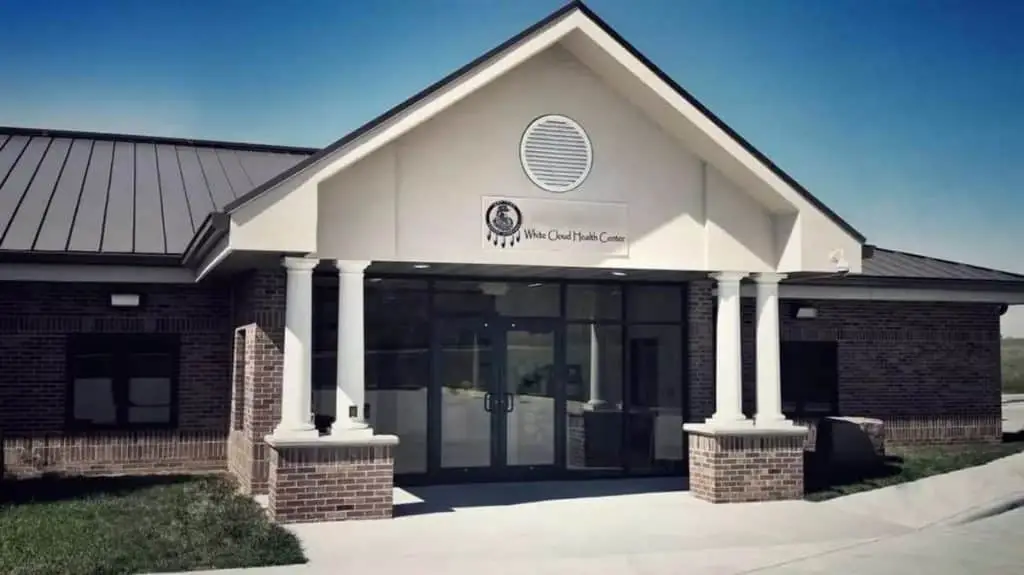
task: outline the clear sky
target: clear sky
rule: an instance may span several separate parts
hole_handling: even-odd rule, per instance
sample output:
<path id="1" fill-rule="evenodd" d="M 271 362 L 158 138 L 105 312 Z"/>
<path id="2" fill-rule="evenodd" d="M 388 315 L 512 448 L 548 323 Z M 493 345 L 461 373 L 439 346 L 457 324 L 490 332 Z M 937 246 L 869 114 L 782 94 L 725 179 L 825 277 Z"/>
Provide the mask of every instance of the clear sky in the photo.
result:
<path id="1" fill-rule="evenodd" d="M 1024 0 L 592 0 L 587 4 L 664 70 L 876 244 L 1024 273 Z M 557 0 L 6 0 L 0 3 L 0 124 L 319 146 L 331 142 L 561 6 Z M 1024 305 L 1004 317 L 1004 332 L 1024 336 Z"/>

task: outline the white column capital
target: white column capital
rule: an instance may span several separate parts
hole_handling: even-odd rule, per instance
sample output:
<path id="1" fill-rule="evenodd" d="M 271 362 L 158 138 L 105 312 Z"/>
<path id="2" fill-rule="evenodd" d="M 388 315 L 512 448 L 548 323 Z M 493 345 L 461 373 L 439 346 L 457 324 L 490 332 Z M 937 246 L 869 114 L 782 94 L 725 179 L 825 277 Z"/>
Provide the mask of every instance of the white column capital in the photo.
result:
<path id="1" fill-rule="evenodd" d="M 287 257 L 282 258 L 282 265 L 290 271 L 311 271 L 319 264 L 319 260 L 314 258 L 285 256 Z"/>
<path id="2" fill-rule="evenodd" d="M 761 272 L 753 275 L 753 279 L 759 287 L 764 286 L 777 286 L 778 283 L 786 278 L 788 274 L 773 272 Z"/>
<path id="3" fill-rule="evenodd" d="M 335 260 L 334 264 L 340 274 L 363 274 L 371 262 L 368 260 Z"/>
<path id="4" fill-rule="evenodd" d="M 733 271 L 721 271 L 708 274 L 711 278 L 716 280 L 720 285 L 737 284 L 744 278 L 748 276 L 749 272 Z"/>

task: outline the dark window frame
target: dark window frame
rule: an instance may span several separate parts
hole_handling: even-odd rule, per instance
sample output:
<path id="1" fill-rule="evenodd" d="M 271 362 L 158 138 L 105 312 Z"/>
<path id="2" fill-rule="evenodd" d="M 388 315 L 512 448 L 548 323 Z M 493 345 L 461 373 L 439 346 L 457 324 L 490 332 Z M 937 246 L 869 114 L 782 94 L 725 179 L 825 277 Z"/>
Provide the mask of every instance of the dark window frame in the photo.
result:
<path id="1" fill-rule="evenodd" d="M 65 427 L 70 431 L 127 431 L 176 429 L 179 423 L 180 385 L 180 362 L 181 346 L 180 337 L 175 334 L 150 334 L 116 333 L 107 334 L 78 333 L 67 336 L 65 353 L 66 367 Z M 143 354 L 165 354 L 169 356 L 170 402 L 170 416 L 167 422 L 130 423 L 127 418 L 129 385 L 131 374 L 131 356 Z M 86 354 L 104 354 L 112 356 L 112 371 L 110 375 L 113 382 L 117 420 L 114 424 L 98 424 L 76 419 L 74 414 L 75 400 L 76 358 Z"/>

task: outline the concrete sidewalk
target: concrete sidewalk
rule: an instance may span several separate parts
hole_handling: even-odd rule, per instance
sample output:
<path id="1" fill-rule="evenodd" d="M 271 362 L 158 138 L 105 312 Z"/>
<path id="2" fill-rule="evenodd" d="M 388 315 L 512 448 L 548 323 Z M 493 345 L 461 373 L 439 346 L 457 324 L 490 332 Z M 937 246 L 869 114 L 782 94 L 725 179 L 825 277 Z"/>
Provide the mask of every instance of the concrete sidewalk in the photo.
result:
<path id="1" fill-rule="evenodd" d="M 224 575 L 321 575 L 365 571 L 383 574 L 434 573 L 456 574 L 509 573 L 616 575 L 692 572 L 705 574 L 776 573 L 903 573 L 927 570 L 933 573 L 1005 573 L 1007 566 L 1024 564 L 1024 548 L 1015 540 L 1024 528 L 1024 509 L 965 525 L 960 523 L 1024 501 L 1024 453 L 982 466 L 819 503 L 799 501 L 734 505 L 712 505 L 690 497 L 681 478 L 573 482 L 438 486 L 397 491 L 397 517 L 390 521 L 308 524 L 288 527 L 300 538 L 310 561 L 307 565 L 209 572 Z M 1024 429 L 1024 395 L 1004 399 L 1005 429 L 1010 433 Z"/>
<path id="2" fill-rule="evenodd" d="M 946 474 L 929 477 L 913 482 L 851 495 L 823 502 L 820 504 L 847 513 L 869 516 L 891 523 L 915 529 L 942 524 L 951 524 L 1004 510 L 1016 503 L 1024 503 L 1024 454 L 1017 454 L 982 465 Z"/>

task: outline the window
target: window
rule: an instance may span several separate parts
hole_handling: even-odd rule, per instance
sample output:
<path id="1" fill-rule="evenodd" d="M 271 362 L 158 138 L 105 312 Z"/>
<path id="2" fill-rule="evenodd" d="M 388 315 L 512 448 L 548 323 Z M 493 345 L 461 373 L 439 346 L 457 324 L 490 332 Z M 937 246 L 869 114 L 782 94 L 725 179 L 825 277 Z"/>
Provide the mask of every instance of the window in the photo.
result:
<path id="1" fill-rule="evenodd" d="M 826 341 L 782 341 L 781 346 L 781 379 L 783 412 L 790 415 L 830 415 L 838 412 L 838 362 L 837 343 Z"/>
<path id="2" fill-rule="evenodd" d="M 70 426 L 79 429 L 169 427 L 176 423 L 178 340 L 176 336 L 127 334 L 91 334 L 71 336 L 68 348 L 68 368 L 69 382 L 68 413 Z"/>

